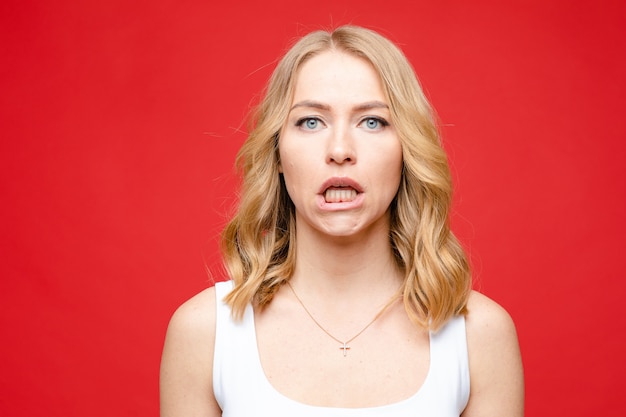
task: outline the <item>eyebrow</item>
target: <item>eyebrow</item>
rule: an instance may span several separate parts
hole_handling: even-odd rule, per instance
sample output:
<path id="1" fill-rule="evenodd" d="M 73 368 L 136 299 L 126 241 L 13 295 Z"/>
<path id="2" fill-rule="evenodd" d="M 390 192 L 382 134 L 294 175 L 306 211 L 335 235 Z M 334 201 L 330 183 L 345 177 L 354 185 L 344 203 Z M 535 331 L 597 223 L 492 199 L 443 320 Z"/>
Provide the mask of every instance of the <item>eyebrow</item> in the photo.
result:
<path id="1" fill-rule="evenodd" d="M 290 110 L 291 111 L 297 108 L 303 107 L 308 108 L 313 108 L 326 111 L 330 110 L 332 108 L 328 105 L 316 101 L 310 100 L 304 100 L 293 105 Z M 357 105 L 352 110 L 361 111 L 372 109 L 379 109 L 377 108 L 389 109 L 388 105 L 382 101 L 375 100 L 373 101 L 367 102 Z"/>

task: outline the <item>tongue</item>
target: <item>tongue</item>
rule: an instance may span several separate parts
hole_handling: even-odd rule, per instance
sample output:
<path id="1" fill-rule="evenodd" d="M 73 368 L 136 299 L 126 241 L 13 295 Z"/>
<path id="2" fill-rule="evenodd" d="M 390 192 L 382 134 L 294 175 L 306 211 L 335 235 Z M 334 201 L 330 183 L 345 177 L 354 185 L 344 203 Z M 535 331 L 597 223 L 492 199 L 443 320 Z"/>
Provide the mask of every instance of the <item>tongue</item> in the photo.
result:
<path id="1" fill-rule="evenodd" d="M 356 190 L 349 188 L 332 188 L 325 191 L 325 200 L 327 203 L 331 203 L 348 202 L 354 200 L 357 194 Z"/>

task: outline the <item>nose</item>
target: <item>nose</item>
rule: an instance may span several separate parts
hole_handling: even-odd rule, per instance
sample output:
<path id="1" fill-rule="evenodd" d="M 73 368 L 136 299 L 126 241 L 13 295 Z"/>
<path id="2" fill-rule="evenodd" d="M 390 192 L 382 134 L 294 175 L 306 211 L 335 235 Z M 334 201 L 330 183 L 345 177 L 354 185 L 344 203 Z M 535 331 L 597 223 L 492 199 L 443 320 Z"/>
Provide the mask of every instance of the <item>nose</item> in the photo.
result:
<path id="1" fill-rule="evenodd" d="M 345 126 L 338 126 L 332 133 L 329 139 L 326 162 L 339 164 L 350 163 L 354 164 L 356 161 L 356 155 L 353 138 L 350 131 L 349 127 Z"/>

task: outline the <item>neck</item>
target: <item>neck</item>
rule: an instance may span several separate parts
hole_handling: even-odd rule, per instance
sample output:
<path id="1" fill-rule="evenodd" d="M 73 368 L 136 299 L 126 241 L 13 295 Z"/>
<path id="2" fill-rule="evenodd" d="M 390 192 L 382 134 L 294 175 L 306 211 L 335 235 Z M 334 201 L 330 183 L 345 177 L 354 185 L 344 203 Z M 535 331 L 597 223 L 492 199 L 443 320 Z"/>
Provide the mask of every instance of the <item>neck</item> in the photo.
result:
<path id="1" fill-rule="evenodd" d="M 344 298 L 351 297 L 378 299 L 396 292 L 404 278 L 396 263 L 389 239 L 389 227 L 387 222 L 373 226 L 357 236 L 330 236 L 312 229 L 304 225 L 297 225 L 296 266 L 292 282 L 298 287 L 309 292 L 317 292 L 320 296 L 333 298 L 338 297 Z"/>

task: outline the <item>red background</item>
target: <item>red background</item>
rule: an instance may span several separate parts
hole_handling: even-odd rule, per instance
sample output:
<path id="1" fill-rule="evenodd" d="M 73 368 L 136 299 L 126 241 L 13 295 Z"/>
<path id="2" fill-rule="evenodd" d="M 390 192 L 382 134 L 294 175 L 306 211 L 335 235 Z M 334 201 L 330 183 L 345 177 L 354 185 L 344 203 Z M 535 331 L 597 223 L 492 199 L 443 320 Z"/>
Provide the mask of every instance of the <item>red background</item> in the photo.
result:
<path id="1" fill-rule="evenodd" d="M 236 180 L 231 165 L 244 136 L 242 120 L 290 40 L 313 29 L 352 22 L 379 30 L 404 48 L 441 118 L 456 182 L 454 228 L 473 257 L 476 287 L 505 306 L 516 320 L 525 364 L 527 387 L 527 416 L 623 416 L 626 410 L 623 400 L 625 362 L 624 274 L 626 123 L 624 113 L 626 54 L 626 8 L 623 1 L 536 1 L 515 5 L 500 1 L 323 1 L 303 3 L 281 0 L 243 4 L 233 1 L 217 5 L 207 1 L 6 1 L 0 4 L 1 247 L 0 286 L 0 416 L 111 416 L 158 415 L 158 363 L 167 320 L 177 305 L 210 284 L 206 267 L 220 274 L 216 239 L 234 202 Z"/>

